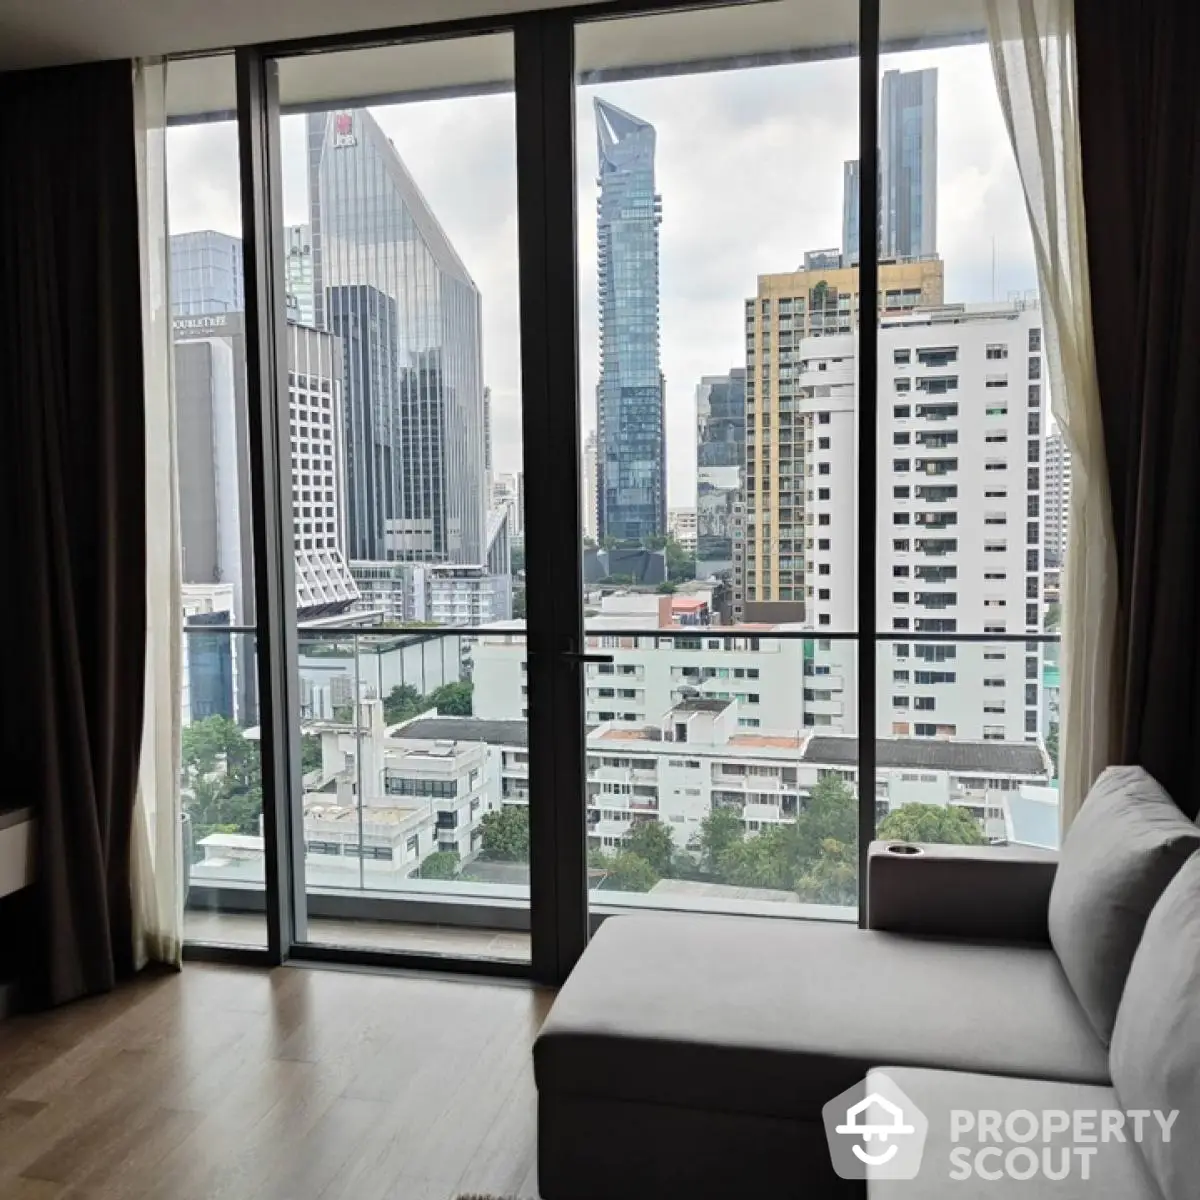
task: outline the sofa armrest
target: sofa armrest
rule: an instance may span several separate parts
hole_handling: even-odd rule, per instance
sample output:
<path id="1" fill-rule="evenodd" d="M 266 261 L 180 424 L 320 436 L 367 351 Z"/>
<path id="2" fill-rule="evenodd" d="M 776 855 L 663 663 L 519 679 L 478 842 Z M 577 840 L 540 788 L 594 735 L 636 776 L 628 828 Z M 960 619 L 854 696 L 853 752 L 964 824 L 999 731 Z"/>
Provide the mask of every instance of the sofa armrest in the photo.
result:
<path id="1" fill-rule="evenodd" d="M 1048 943 L 1048 901 L 1057 865 L 1057 854 L 1049 851 L 1009 846 L 920 845 L 898 853 L 896 847 L 909 844 L 877 841 L 868 848 L 866 926 L 871 929 L 932 936 Z"/>

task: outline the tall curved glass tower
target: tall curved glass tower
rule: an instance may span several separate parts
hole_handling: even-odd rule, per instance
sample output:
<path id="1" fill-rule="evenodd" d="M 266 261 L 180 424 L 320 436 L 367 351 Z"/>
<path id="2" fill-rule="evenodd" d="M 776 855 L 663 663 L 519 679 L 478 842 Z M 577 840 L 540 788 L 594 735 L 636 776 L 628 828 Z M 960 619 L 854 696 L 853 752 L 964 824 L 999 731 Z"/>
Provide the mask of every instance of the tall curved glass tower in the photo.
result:
<path id="1" fill-rule="evenodd" d="M 309 114 L 307 124 L 314 316 L 316 325 L 344 339 L 348 546 L 350 559 L 464 563 L 482 563 L 486 553 L 486 517 L 481 309 L 480 292 L 389 139 L 366 109 Z"/>
<path id="2" fill-rule="evenodd" d="M 659 323 L 659 226 L 661 222 L 661 198 L 655 191 L 654 163 L 656 135 L 654 126 L 597 97 L 595 101 L 599 165 L 598 233 L 598 289 L 600 313 L 600 372 L 597 393 L 597 511 L 599 536 L 633 540 L 666 533 L 664 380 L 661 371 Z"/>

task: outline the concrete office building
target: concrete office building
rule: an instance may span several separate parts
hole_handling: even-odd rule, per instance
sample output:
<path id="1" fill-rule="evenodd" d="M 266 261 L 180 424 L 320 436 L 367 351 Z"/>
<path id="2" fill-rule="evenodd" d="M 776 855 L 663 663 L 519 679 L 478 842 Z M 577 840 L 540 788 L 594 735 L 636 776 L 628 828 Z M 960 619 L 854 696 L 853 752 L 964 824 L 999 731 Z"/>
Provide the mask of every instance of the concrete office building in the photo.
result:
<path id="1" fill-rule="evenodd" d="M 170 236 L 170 292 L 172 317 L 184 317 L 223 313 L 240 313 L 244 311 L 244 280 L 241 239 L 211 230 L 203 230 L 177 234 Z"/>
<path id="2" fill-rule="evenodd" d="M 655 129 L 651 124 L 597 97 L 594 104 L 599 158 L 597 227 L 600 322 L 600 376 L 597 388 L 598 477 L 598 536 L 635 539 L 666 533 L 666 445 L 663 378 L 661 371 L 659 316 L 659 228 L 661 221 L 661 198 L 655 190 Z"/>
<path id="3" fill-rule="evenodd" d="M 1056 428 L 1047 435 L 1045 447 L 1045 483 L 1044 550 L 1047 568 L 1060 570 L 1065 565 L 1069 527 L 1069 512 L 1071 488 L 1071 455 L 1061 431 Z"/>
<path id="4" fill-rule="evenodd" d="M 285 226 L 284 235 L 286 291 L 288 304 L 294 320 L 303 325 L 313 326 L 315 322 L 313 262 L 310 227 L 306 224 Z"/>
<path id="5" fill-rule="evenodd" d="M 879 331 L 878 629 L 894 636 L 879 652 L 877 730 L 903 736 L 1015 741 L 1039 735 L 1040 655 L 1024 643 L 907 642 L 903 633 L 1019 634 L 1041 632 L 1041 455 L 1043 420 L 1040 311 L 1035 306 L 950 306 L 885 320 Z M 856 622 L 857 422 L 855 336 L 803 339 L 793 348 L 794 365 L 786 378 L 772 379 L 770 435 L 749 420 L 748 452 L 761 466 L 748 485 L 746 614 L 753 619 L 800 619 L 817 633 L 852 631 Z M 849 679 L 854 669 L 846 646 L 842 672 Z M 839 642 L 830 641 L 831 668 L 839 656 Z"/>
<path id="6" fill-rule="evenodd" d="M 186 583 L 230 585 L 237 625 L 254 622 L 254 580 L 243 314 L 231 313 L 174 319 L 176 394 L 180 444 L 191 451 L 180 455 L 179 472 L 183 578 Z M 359 596 L 342 555 L 345 535 L 340 357 L 337 340 L 328 334 L 289 323 L 286 338 L 289 378 L 293 536 L 297 613 L 306 618 L 346 610 Z"/>
<path id="7" fill-rule="evenodd" d="M 309 199 L 315 324 L 342 336 L 346 370 L 348 517 L 350 554 L 354 560 L 479 563 L 486 557 L 487 512 L 480 296 L 477 287 L 387 136 L 366 109 L 310 113 L 307 118 Z"/>
<path id="8" fill-rule="evenodd" d="M 733 573 L 735 551 L 740 555 L 744 498 L 745 420 L 745 369 L 733 368 L 727 375 L 702 377 L 696 391 L 697 463 L 696 534 L 696 573 L 699 578 Z"/>

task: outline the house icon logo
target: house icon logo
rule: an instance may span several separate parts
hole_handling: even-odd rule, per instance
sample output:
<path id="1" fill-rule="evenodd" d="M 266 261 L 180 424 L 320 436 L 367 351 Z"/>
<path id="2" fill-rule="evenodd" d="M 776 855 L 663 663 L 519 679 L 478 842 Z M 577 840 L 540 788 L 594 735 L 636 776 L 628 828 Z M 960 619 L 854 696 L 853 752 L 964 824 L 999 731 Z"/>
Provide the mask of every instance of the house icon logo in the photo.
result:
<path id="1" fill-rule="evenodd" d="M 822 1111 L 834 1169 L 841 1178 L 854 1180 L 873 1179 L 913 1179 L 919 1173 L 929 1122 L 912 1101 L 885 1072 L 874 1070 L 867 1077 L 826 1104 Z"/>

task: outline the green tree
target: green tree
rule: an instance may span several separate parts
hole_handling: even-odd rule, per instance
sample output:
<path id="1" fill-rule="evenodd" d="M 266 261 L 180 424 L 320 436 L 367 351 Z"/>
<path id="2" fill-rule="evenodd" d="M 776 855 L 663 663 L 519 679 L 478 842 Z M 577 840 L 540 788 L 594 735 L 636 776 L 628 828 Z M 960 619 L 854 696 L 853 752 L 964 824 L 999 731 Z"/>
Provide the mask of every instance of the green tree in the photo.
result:
<path id="1" fill-rule="evenodd" d="M 1061 607 L 1059 603 L 1052 603 L 1047 606 L 1045 617 L 1044 626 L 1046 631 L 1056 631 L 1060 629 L 1061 623 Z"/>
<path id="2" fill-rule="evenodd" d="M 181 742 L 181 760 L 186 772 L 193 777 L 208 776 L 223 766 L 226 775 L 236 783 L 246 786 L 253 782 L 258 770 L 258 744 L 247 740 L 238 724 L 220 714 L 192 722 L 183 730 Z"/>
<path id="3" fill-rule="evenodd" d="M 672 875 L 675 850 L 673 834 L 670 826 L 658 820 L 636 822 L 624 841 L 624 848 L 647 862 L 659 877 L 666 877 Z"/>
<path id="4" fill-rule="evenodd" d="M 735 809 L 715 806 L 702 821 L 697 841 L 701 867 L 704 872 L 711 875 L 718 875 L 723 856 L 733 846 L 742 842 L 744 830 L 741 814 Z"/>
<path id="5" fill-rule="evenodd" d="M 527 862 L 529 857 L 529 824 L 527 807 L 517 805 L 511 805 L 484 814 L 480 822 L 482 834 L 482 854 L 490 859 L 508 861 Z"/>
<path id="6" fill-rule="evenodd" d="M 1046 749 L 1053 765 L 1053 774 L 1056 779 L 1059 774 L 1059 724 L 1051 725 L 1045 739 Z"/>
<path id="7" fill-rule="evenodd" d="M 977 821 L 965 809 L 926 803 L 909 803 L 893 810 L 880 822 L 877 833 L 881 839 L 925 843 L 938 843 L 968 845 L 982 844 L 984 840 Z"/>
<path id="8" fill-rule="evenodd" d="M 607 874 L 602 885 L 605 890 L 642 893 L 650 891 L 659 881 L 659 876 L 649 862 L 639 855 L 628 850 L 622 850 L 606 858 L 602 865 Z"/>
<path id="9" fill-rule="evenodd" d="M 836 775 L 828 774 L 816 784 L 796 821 L 798 862 L 811 863 L 831 852 L 830 841 L 854 849 L 857 843 L 857 802 L 851 786 Z"/>
<path id="10" fill-rule="evenodd" d="M 415 687 L 405 684 L 399 684 L 394 687 L 384 700 L 384 720 L 390 726 L 409 719 L 430 707 L 422 695 Z"/>
<path id="11" fill-rule="evenodd" d="M 717 854 L 714 873 L 721 881 L 737 886 L 794 891 L 802 899 L 817 903 L 853 904 L 857 885 L 856 849 L 857 839 L 857 807 L 853 791 L 842 779 L 830 774 L 818 782 L 801 812 L 793 822 L 771 826 L 746 838 L 730 838 Z"/>
<path id="12" fill-rule="evenodd" d="M 430 693 L 425 702 L 427 706 L 435 707 L 439 715 L 472 716 L 473 684 L 469 681 L 459 681 L 445 684 Z"/>
<path id="13" fill-rule="evenodd" d="M 303 734 L 301 740 L 301 762 L 302 774 L 306 775 L 321 768 L 323 764 L 321 737 L 315 734 Z"/>
<path id="14" fill-rule="evenodd" d="M 527 614 L 526 590 L 524 586 L 519 586 L 514 589 L 513 595 L 512 612 L 513 617 L 517 619 L 524 619 Z"/>
<path id="15" fill-rule="evenodd" d="M 510 553 L 510 570 L 512 575 L 515 576 L 522 574 L 525 569 L 525 552 L 523 546 L 512 546 Z"/>
<path id="16" fill-rule="evenodd" d="M 673 581 L 686 581 L 694 579 L 696 574 L 695 555 L 688 551 L 674 538 L 668 538 L 665 544 L 665 554 L 668 578 Z"/>
<path id="17" fill-rule="evenodd" d="M 425 858 L 421 863 L 418 870 L 418 878 L 427 879 L 447 880 L 456 878 L 459 874 L 460 862 L 458 854 L 453 851 L 436 851 Z"/>
<path id="18" fill-rule="evenodd" d="M 665 581 L 657 585 L 656 592 L 662 594 L 673 594 L 677 592 L 677 585 L 670 581 Z"/>
<path id="19" fill-rule="evenodd" d="M 858 902 L 858 871 L 854 844 L 830 838 L 821 846 L 819 856 L 797 875 L 793 883 L 793 888 L 801 902 L 851 906 Z"/>
<path id="20" fill-rule="evenodd" d="M 731 845 L 719 856 L 717 873 L 722 882 L 743 887 L 791 890 L 796 872 L 796 832 L 794 824 L 771 827 Z"/>

